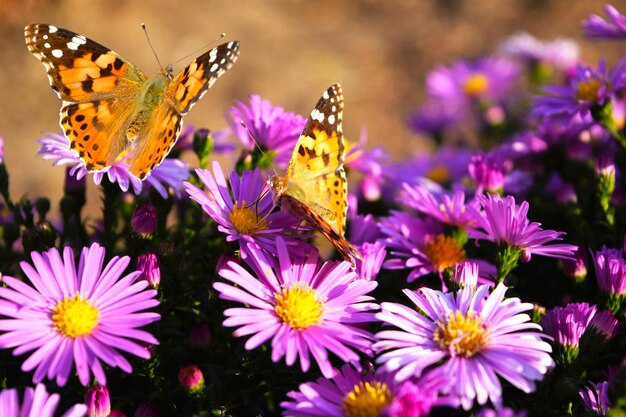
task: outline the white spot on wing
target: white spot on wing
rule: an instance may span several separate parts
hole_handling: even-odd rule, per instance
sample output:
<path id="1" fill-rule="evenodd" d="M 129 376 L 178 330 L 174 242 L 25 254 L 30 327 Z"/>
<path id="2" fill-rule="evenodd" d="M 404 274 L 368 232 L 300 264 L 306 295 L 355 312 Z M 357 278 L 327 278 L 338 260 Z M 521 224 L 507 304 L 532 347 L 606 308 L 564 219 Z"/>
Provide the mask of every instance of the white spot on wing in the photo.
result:
<path id="1" fill-rule="evenodd" d="M 46 42 L 44 45 L 45 48 L 51 48 L 51 45 L 50 44 Z"/>
<path id="2" fill-rule="evenodd" d="M 335 116 L 332 114 L 328 116 L 328 123 L 332 125 L 333 124 L 335 123 Z"/>
<path id="3" fill-rule="evenodd" d="M 326 100 L 330 99 L 329 98 L 329 96 L 328 91 L 324 91 L 323 95 L 322 97 Z"/>
<path id="4" fill-rule="evenodd" d="M 58 49 L 55 49 L 51 52 L 53 56 L 57 58 L 61 58 L 63 55 L 63 54 L 62 50 Z"/>
<path id="5" fill-rule="evenodd" d="M 311 112 L 311 113 L 310 117 L 314 120 L 316 120 L 319 122 L 323 122 L 324 120 L 324 114 L 321 112 L 316 108 Z"/>
<path id="6" fill-rule="evenodd" d="M 56 26 L 50 25 L 48 28 L 48 29 L 50 33 L 54 33 L 58 31 L 58 28 Z"/>
<path id="7" fill-rule="evenodd" d="M 210 72 L 214 73 L 219 67 L 220 66 L 216 63 L 212 65 L 210 69 Z"/>
<path id="8" fill-rule="evenodd" d="M 79 46 L 79 44 L 72 42 L 68 42 L 67 45 L 68 49 L 73 50 L 77 50 Z"/>
<path id="9" fill-rule="evenodd" d="M 46 36 L 45 33 L 42 38 L 45 40 L 47 40 L 49 38 L 47 34 Z"/>

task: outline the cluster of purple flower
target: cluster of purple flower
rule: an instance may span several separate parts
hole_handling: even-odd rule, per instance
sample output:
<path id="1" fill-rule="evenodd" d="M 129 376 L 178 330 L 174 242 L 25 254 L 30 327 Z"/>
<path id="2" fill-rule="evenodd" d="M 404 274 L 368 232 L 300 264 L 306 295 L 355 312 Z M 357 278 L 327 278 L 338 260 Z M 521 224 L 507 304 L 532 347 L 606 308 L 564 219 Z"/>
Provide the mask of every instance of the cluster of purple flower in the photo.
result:
<path id="1" fill-rule="evenodd" d="M 225 346 L 241 337 L 246 351 L 269 350 L 269 360 L 292 371 L 297 362 L 301 372 L 290 380 L 286 396 L 278 399 L 285 417 L 338 416 L 423 417 L 438 409 L 474 416 L 516 416 L 590 412 L 606 416 L 611 407 L 610 390 L 623 384 L 623 353 L 615 356 L 615 346 L 623 345 L 626 296 L 624 152 L 626 148 L 626 58 L 611 66 L 602 60 L 596 68 L 580 62 L 578 46 L 568 39 L 543 42 L 523 32 L 505 41 L 493 56 L 437 67 L 426 78 L 427 100 L 409 117 L 409 127 L 442 145 L 435 155 L 420 154 L 397 163 L 382 149 L 366 150 L 366 132 L 357 144 L 346 143 L 345 167 L 362 174 L 356 193 L 349 195 L 349 239 L 362 255 L 353 267 L 348 261 L 324 260 L 312 242 L 313 231 L 289 213 L 278 210 L 267 181 L 269 167 L 285 169 L 306 119 L 255 96 L 232 107 L 227 115 L 229 127 L 219 133 L 187 129 L 168 158 L 143 183 L 131 175 L 123 159 L 93 176 L 94 182 L 133 196 L 133 202 L 168 201 L 180 209 L 180 229 L 161 242 L 158 250 L 146 250 L 155 235 L 168 236 L 166 219 L 152 204 L 136 204 L 128 229 L 128 247 L 139 247 L 133 272 L 124 274 L 132 258 L 115 256 L 105 264 L 105 249 L 97 242 L 83 248 L 77 266 L 71 248 L 30 251 L 31 262 L 21 261 L 21 271 L 32 285 L 3 274 L 0 292 L 0 349 L 12 349 L 15 356 L 32 352 L 20 365 L 37 386 L 26 390 L 21 406 L 16 389 L 0 391 L 0 415 L 52 416 L 59 400 L 57 393 L 49 396 L 41 382 L 49 378 L 64 387 L 75 373 L 83 387 L 95 380 L 83 404 L 74 405 L 64 416 L 114 416 L 106 386 L 108 373 L 117 367 L 130 374 L 134 367 L 121 352 L 147 360 L 159 350 L 159 339 L 141 328 L 182 307 L 161 285 L 160 260 L 177 251 L 188 254 L 188 244 L 209 237 L 211 254 L 201 260 L 202 280 L 212 276 L 206 296 L 225 318 L 221 326 L 235 329 Z M 41 141 L 41 156 L 67 168 L 66 193 L 85 186 L 86 169 L 63 135 L 50 134 Z M 626 39 L 626 17 L 607 5 L 608 21 L 594 15 L 582 23 L 588 38 Z M 204 396 L 212 378 L 203 375 L 211 366 L 184 365 L 178 374 L 180 386 L 192 399 Z M 208 171 L 208 153 L 232 152 L 231 136 L 240 140 L 241 152 L 228 175 L 216 160 Z M 108 251 L 127 247 L 116 244 L 105 190 L 105 224 L 95 227 Z M 207 325 L 195 323 L 188 342 L 196 348 L 218 343 Z M 194 171 L 174 156 L 193 147 L 201 166 Z M 155 404 L 142 404 L 134 415 L 158 416 Z M 24 206 L 12 214 L 32 223 L 32 216 Z M 24 234 L 20 239 L 25 252 L 34 242 Z M 626 392 L 617 393 L 615 403 L 626 400 Z M 188 225 L 208 225 L 208 233 Z M 374 207 L 377 213 L 364 213 L 362 207 Z M 193 316 L 205 318 L 213 313 L 203 311 Z M 546 229 L 535 218 L 561 231 Z M 50 225 L 35 230 L 42 237 Z M 72 224 L 64 211 L 64 227 Z M 531 99 L 532 88 L 542 94 Z"/>

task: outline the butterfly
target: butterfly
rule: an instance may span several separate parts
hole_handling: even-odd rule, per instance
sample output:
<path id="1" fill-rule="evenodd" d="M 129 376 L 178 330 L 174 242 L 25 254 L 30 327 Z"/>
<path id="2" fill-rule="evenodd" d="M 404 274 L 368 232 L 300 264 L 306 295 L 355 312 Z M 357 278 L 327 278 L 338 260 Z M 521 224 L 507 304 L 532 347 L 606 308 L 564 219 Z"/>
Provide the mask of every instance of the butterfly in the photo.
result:
<path id="1" fill-rule="evenodd" d="M 31 24 L 25 27 L 25 38 L 27 47 L 43 64 L 47 71 L 52 88 L 63 102 L 60 112 L 60 123 L 72 149 L 76 150 L 88 171 L 99 171 L 123 158 L 128 163 L 130 173 L 143 180 L 167 155 L 178 139 L 183 117 L 214 83 L 216 79 L 225 73 L 237 59 L 239 51 L 239 43 L 235 41 L 222 44 L 199 56 L 175 76 L 170 65 L 152 78 L 147 77 L 140 69 L 111 50 L 79 34 L 49 24 Z"/>
<path id="2" fill-rule="evenodd" d="M 270 187 L 274 190 L 278 204 L 299 218 L 307 221 L 333 244 L 341 255 L 355 266 L 355 259 L 359 258 L 358 252 L 344 237 L 346 221 L 347 203 L 347 181 L 344 166 L 345 147 L 342 132 L 343 95 L 341 85 L 335 83 L 325 91 L 311 113 L 293 151 L 285 176 L 274 175 L 269 180 Z"/>

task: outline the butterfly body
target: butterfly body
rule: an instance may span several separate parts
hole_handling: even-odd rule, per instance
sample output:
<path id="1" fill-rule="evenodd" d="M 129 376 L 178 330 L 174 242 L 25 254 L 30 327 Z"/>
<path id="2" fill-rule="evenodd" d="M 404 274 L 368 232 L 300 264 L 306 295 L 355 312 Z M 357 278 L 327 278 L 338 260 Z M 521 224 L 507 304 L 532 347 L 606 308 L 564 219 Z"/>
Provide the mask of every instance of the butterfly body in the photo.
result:
<path id="1" fill-rule="evenodd" d="M 347 180 L 343 164 L 345 149 L 342 133 L 342 120 L 343 98 L 340 84 L 334 84 L 326 90 L 311 113 L 295 147 L 285 176 L 276 175 L 270 178 L 269 183 L 276 195 L 279 204 L 297 217 L 307 221 L 327 238 L 344 258 L 355 264 L 355 259 L 359 257 L 358 253 L 344 237 L 347 206 Z"/>
<path id="2" fill-rule="evenodd" d="M 238 58 L 239 42 L 224 43 L 198 57 L 175 76 L 170 65 L 150 79 L 138 68 L 111 50 L 83 36 L 68 30 L 45 24 L 30 24 L 25 29 L 26 46 L 45 65 L 52 88 L 63 102 L 60 114 L 60 123 L 63 131 L 89 171 L 99 171 L 124 158 L 128 164 L 130 173 L 141 179 L 145 178 L 167 155 L 177 140 L 182 124 L 182 118 L 222 74 L 226 72 Z"/>

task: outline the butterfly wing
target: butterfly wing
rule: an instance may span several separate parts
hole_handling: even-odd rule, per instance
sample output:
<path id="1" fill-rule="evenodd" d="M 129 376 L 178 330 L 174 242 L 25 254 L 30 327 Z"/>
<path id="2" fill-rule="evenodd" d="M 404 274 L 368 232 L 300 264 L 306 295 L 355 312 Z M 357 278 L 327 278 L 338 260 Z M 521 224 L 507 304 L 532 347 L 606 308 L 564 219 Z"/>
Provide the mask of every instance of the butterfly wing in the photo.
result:
<path id="1" fill-rule="evenodd" d="M 301 191 L 296 197 L 323 219 L 339 234 L 343 236 L 345 229 L 345 222 L 347 207 L 347 181 L 343 165 L 345 149 L 342 134 L 342 121 L 343 101 L 342 90 L 340 84 L 334 84 L 325 91 L 308 118 L 306 125 L 296 145 L 288 167 L 287 174 L 288 181 Z M 285 193 L 289 194 L 289 187 Z"/>
<path id="2" fill-rule="evenodd" d="M 239 43 L 235 41 L 217 46 L 197 58 L 180 72 L 176 76 L 169 84 L 165 92 L 165 99 L 156 108 L 147 124 L 147 128 L 137 141 L 130 164 L 130 172 L 142 180 L 155 167 L 159 165 L 174 145 L 178 138 L 182 122 L 182 118 L 216 81 L 222 75 L 232 66 L 238 57 Z"/>
<path id="3" fill-rule="evenodd" d="M 27 47 L 43 64 L 47 71 L 50 82 L 52 88 L 61 99 L 68 102 L 86 102 L 111 97 L 136 97 L 139 93 L 141 87 L 146 80 L 146 76 L 136 67 L 109 49 L 77 33 L 48 24 L 31 24 L 25 27 L 25 38 Z"/>
<path id="4" fill-rule="evenodd" d="M 30 24 L 25 29 L 25 38 L 27 47 L 43 64 L 47 71 L 51 87 L 64 102 L 60 114 L 60 124 L 70 143 L 71 148 L 78 151 L 88 170 L 99 170 L 112 163 L 129 146 L 125 133 L 133 118 L 139 110 L 139 95 L 147 78 L 139 69 L 109 49 L 77 33 L 48 24 Z"/>

